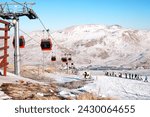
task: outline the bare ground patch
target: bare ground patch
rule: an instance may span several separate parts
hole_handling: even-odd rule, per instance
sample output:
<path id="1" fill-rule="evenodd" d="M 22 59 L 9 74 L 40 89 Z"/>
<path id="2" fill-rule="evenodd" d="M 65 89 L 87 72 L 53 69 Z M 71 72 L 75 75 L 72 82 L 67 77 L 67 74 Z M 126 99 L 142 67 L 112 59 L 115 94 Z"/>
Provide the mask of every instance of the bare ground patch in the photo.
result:
<path id="1" fill-rule="evenodd" d="M 15 83 L 3 83 L 0 87 L 3 92 L 9 96 L 12 97 L 13 100 L 61 100 L 65 98 L 59 95 L 58 94 L 57 88 L 55 84 L 43 85 L 35 83 L 37 84 L 35 84 L 22 81 L 18 83 L 13 84 Z"/>
<path id="2" fill-rule="evenodd" d="M 92 93 L 86 92 L 81 93 L 77 95 L 76 96 L 75 98 L 69 97 L 71 96 L 65 97 L 64 97 L 59 94 L 58 87 L 56 84 L 42 85 L 37 83 L 33 83 L 22 81 L 17 82 L 19 83 L 3 83 L 0 87 L 1 91 L 2 91 L 6 94 L 12 98 L 10 99 L 17 100 L 75 100 L 73 99 L 78 100 L 111 100 L 114 98 L 108 97 L 101 97 L 97 96 Z M 75 87 L 71 87 L 71 88 L 75 88 L 76 86 Z M 75 82 L 78 83 L 80 82 Z"/>

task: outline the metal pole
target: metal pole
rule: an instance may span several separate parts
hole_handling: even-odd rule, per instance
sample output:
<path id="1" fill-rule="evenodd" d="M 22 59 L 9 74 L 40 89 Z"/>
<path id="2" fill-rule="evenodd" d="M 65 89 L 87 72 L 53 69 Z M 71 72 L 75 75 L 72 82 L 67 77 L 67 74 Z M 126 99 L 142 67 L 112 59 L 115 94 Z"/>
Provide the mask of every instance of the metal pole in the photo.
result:
<path id="1" fill-rule="evenodd" d="M 67 74 L 69 74 L 69 64 L 68 57 L 68 53 L 67 55 Z"/>
<path id="2" fill-rule="evenodd" d="M 67 74 L 69 74 L 68 63 L 67 61 Z"/>
<path id="3" fill-rule="evenodd" d="M 14 29 L 15 41 L 15 45 L 14 58 L 14 72 L 16 75 L 20 75 L 20 55 L 19 42 L 19 18 L 15 18 L 14 21 Z"/>
<path id="4" fill-rule="evenodd" d="M 45 72 L 45 61 L 44 56 L 45 58 L 44 53 L 43 51 L 43 53 L 43 75 Z"/>

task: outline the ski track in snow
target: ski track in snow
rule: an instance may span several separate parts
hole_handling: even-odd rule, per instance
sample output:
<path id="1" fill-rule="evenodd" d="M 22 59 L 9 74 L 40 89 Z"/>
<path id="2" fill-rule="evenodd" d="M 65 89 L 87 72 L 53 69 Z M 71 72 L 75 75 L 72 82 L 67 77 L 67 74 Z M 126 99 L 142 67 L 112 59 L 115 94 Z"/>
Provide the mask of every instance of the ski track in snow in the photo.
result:
<path id="1" fill-rule="evenodd" d="M 96 82 L 97 87 L 101 89 L 100 90 L 103 96 L 104 95 L 112 97 L 115 97 L 119 99 L 150 99 L 150 85 L 149 81 L 147 84 L 147 82 L 132 80 L 120 78 L 113 77 L 101 76 L 100 76 Z"/>

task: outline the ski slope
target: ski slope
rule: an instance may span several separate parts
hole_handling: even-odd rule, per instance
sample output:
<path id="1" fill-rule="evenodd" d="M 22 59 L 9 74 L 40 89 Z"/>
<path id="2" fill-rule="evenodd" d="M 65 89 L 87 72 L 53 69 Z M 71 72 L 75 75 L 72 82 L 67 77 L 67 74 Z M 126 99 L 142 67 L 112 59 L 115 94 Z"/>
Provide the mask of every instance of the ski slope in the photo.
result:
<path id="1" fill-rule="evenodd" d="M 99 96 L 112 97 L 115 99 L 132 100 L 148 100 L 150 99 L 150 76 L 148 76 L 148 80 L 149 82 L 144 82 L 144 80 L 142 81 L 128 79 L 113 77 L 105 76 L 101 74 L 102 75 L 94 75 L 93 73 L 92 78 L 92 79 L 89 83 L 82 87 L 78 89 L 69 89 L 71 90 L 65 89 L 63 87 L 63 92 L 60 93 L 65 96 L 70 96 L 74 95 L 70 92 L 78 93 L 77 94 L 81 92 L 79 91 L 85 91 L 93 93 Z M 49 76 L 53 76 L 55 80 L 59 83 L 63 83 L 67 82 L 84 80 L 83 76 L 79 75 L 80 76 L 70 75 L 62 76 L 58 74 L 56 76 L 53 74 L 49 74 Z M 131 72 L 136 73 L 135 71 L 131 71 Z M 147 72 L 142 71 L 145 73 Z"/>
<path id="2" fill-rule="evenodd" d="M 88 84 L 86 84 L 79 88 L 71 89 L 66 88 L 62 87 L 58 87 L 59 91 L 59 94 L 63 96 L 64 97 L 71 96 L 69 97 L 74 97 L 84 92 L 89 92 L 94 94 L 98 96 L 108 97 L 112 97 L 113 99 L 124 100 L 150 100 L 150 76 L 148 76 L 148 80 L 149 82 L 140 81 L 127 79 L 114 77 L 106 76 L 102 74 L 98 74 L 96 75 L 92 74 L 92 79 L 86 81 L 83 77 L 82 75 L 72 75 L 56 73 L 45 73 L 45 76 L 54 79 L 56 83 L 60 84 L 75 81 L 84 81 Z M 21 80 L 36 83 L 46 84 L 49 82 L 40 82 L 26 78 L 21 77 L 10 73 L 9 72 L 7 77 L 0 76 L 0 85 L 3 83 L 16 83 Z M 11 98 L 3 93 L 5 92 L 0 91 L 0 99 L 8 99 Z M 50 81 L 48 78 L 47 81 Z"/>
<path id="3" fill-rule="evenodd" d="M 120 78 L 112 77 L 102 76 L 98 76 L 97 80 L 95 80 L 95 84 L 97 89 L 96 92 L 96 94 L 98 89 L 99 91 L 98 93 L 101 95 L 109 96 L 110 97 L 114 97 L 118 99 L 130 99 L 128 100 L 135 99 L 133 100 L 138 99 L 138 100 L 145 99 L 150 99 L 150 84 L 149 82 L 145 82 L 132 80 Z"/>

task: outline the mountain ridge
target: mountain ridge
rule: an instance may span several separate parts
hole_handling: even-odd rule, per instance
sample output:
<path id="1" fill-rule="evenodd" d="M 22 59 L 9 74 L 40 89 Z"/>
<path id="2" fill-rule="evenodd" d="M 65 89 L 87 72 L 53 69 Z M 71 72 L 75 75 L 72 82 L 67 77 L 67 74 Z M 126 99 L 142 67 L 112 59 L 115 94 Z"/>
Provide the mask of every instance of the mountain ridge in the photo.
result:
<path id="1" fill-rule="evenodd" d="M 82 65 L 80 64 L 90 65 L 88 64 L 98 65 L 96 64 L 111 66 L 111 65 L 118 66 L 142 67 L 145 67 L 150 65 L 150 49 L 149 45 L 150 41 L 150 31 L 146 30 L 136 30 L 124 28 L 122 26 L 116 25 L 110 25 L 110 26 L 94 24 L 89 24 L 87 25 L 79 25 L 66 28 L 65 29 L 56 31 L 51 33 L 51 34 L 53 38 L 61 47 L 66 48 L 72 52 L 73 57 L 75 64 Z M 25 63 L 30 57 L 30 60 L 37 61 L 41 61 L 42 56 L 42 52 L 40 49 L 40 42 L 43 37 L 42 31 L 35 31 L 28 34 L 35 39 L 28 42 L 28 40 L 30 40 L 28 36 L 25 36 L 27 42 L 25 50 L 21 50 L 22 55 L 24 53 L 28 54 L 29 57 L 26 57 Z M 60 53 L 56 55 L 61 58 L 63 49 L 62 51 L 53 41 L 53 53 Z M 47 54 L 47 59 L 44 61 L 50 62 L 50 56 L 52 55 L 52 51 L 51 53 Z M 36 56 L 38 51 L 38 58 L 32 55 L 35 54 Z M 25 53 L 29 51 L 27 50 L 31 50 L 31 53 Z"/>

